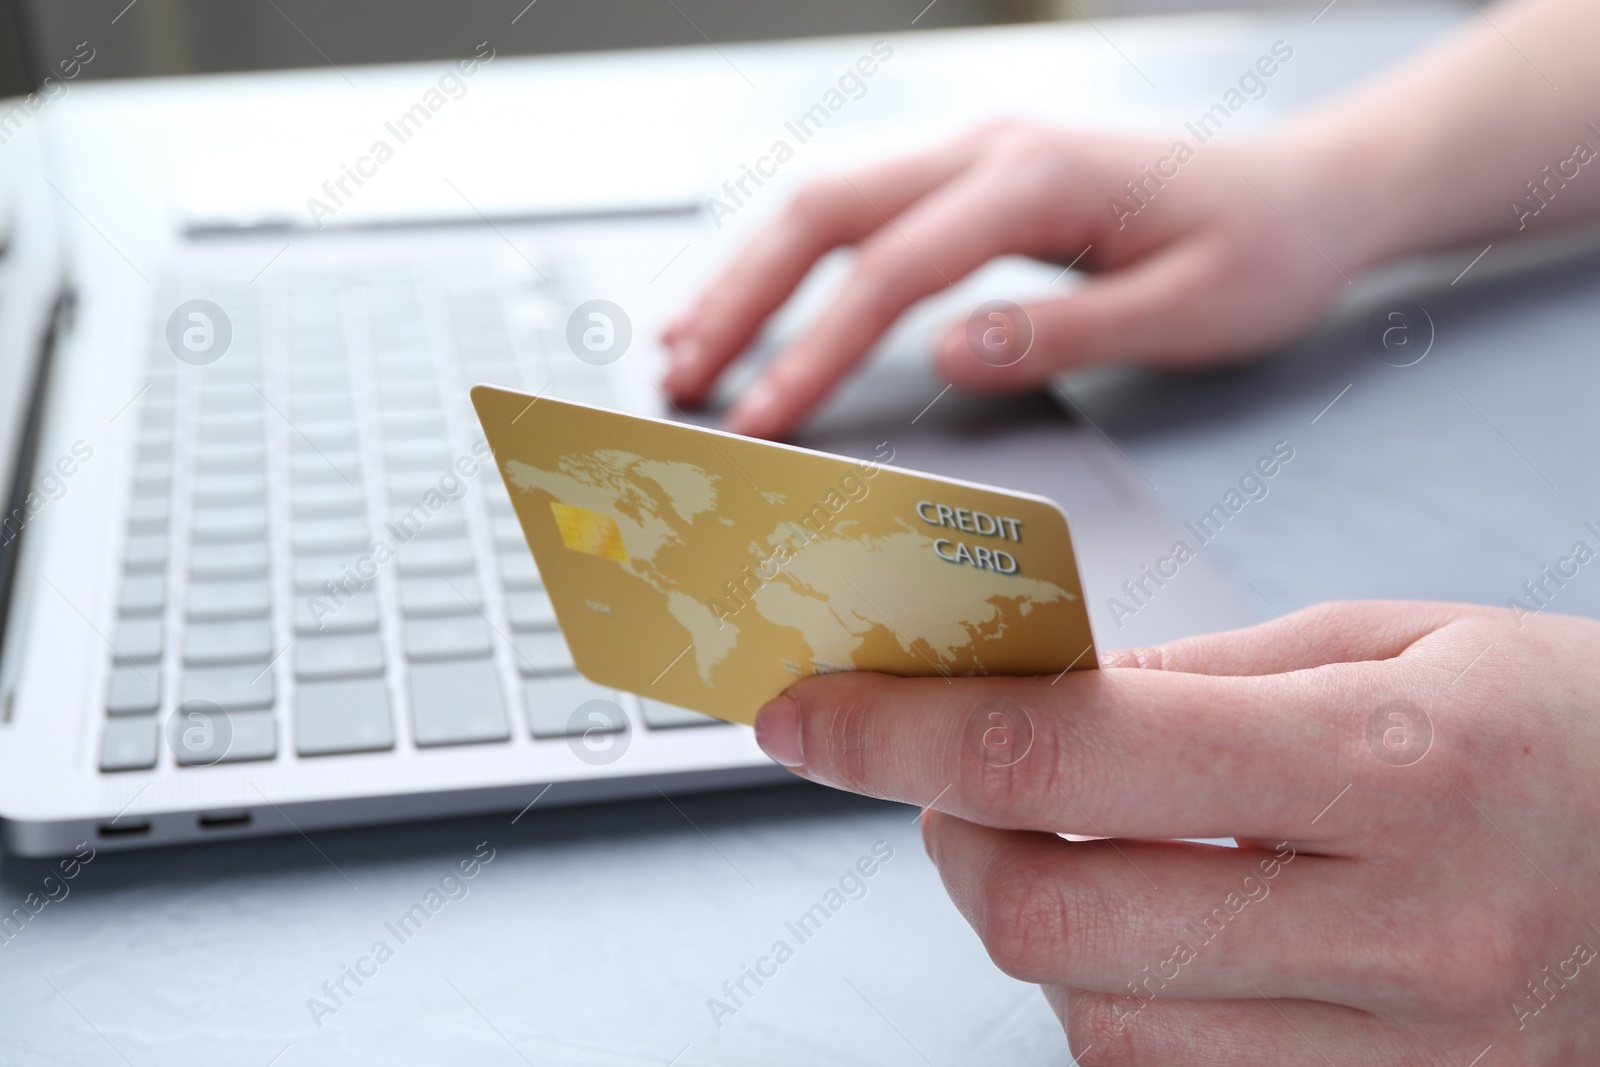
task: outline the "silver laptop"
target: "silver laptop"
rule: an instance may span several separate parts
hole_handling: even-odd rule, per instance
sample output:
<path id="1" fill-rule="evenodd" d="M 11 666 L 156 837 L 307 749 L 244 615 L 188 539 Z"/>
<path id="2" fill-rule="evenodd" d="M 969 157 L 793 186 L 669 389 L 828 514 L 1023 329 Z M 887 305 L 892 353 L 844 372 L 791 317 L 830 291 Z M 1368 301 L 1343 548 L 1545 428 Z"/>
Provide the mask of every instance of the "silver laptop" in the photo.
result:
<path id="1" fill-rule="evenodd" d="M 0 179 L 7 227 L 0 267 L 0 457 L 11 488 L 0 532 L 0 821 L 5 849 L 27 855 L 162 844 L 790 781 L 758 751 L 750 730 L 593 685 L 574 673 L 538 574 L 466 400 L 478 380 L 651 414 L 677 415 L 654 388 L 659 301 L 644 274 L 617 268 L 631 234 L 691 242 L 712 229 L 696 201 L 672 191 L 605 205 L 523 205 L 438 218 L 401 210 L 319 230 L 260 215 L 171 215 L 162 241 L 131 248 L 94 195 L 119 168 L 146 174 L 149 149 L 133 142 L 77 143 L 109 120 L 183 124 L 188 107 L 216 89 L 216 79 L 119 105 L 118 86 L 75 87 L 67 101 L 0 100 Z M 1120 454 L 1040 397 L 978 402 L 944 395 L 926 369 L 924 324 L 959 314 L 983 288 L 1011 291 L 1003 269 L 922 310 L 809 430 L 804 443 L 866 457 L 890 439 L 898 464 L 1049 494 L 1071 514 L 1101 643 L 1128 645 L 1226 625 L 1238 618 L 1219 582 L 1196 566 L 1131 626 L 1114 626 L 1099 604 L 1176 538 Z M 568 340 L 573 314 L 599 296 L 630 309 L 631 358 L 608 363 L 581 357 Z M 160 214 L 177 194 L 177 179 L 132 180 L 114 214 Z M 809 313 L 802 295 L 759 347 L 770 348 Z M 724 59 L 709 49 L 679 57 L 712 69 Z M 538 61 L 520 61 L 530 77 L 550 75 Z"/>

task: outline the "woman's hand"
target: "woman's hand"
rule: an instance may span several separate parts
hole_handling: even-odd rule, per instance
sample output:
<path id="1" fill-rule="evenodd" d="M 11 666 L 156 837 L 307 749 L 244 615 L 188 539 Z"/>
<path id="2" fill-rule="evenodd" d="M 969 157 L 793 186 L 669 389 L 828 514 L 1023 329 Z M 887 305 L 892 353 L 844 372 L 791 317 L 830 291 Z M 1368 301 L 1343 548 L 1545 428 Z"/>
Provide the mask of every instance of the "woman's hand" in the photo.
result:
<path id="1" fill-rule="evenodd" d="M 1096 1067 L 1124 1064 L 1569 1064 L 1592 1061 L 1600 1032 L 1600 623 L 1441 603 L 1348 603 L 1320 606 L 1260 627 L 1105 656 L 1105 669 L 1050 678 L 916 679 L 845 673 L 805 680 L 761 710 L 755 730 L 765 750 L 807 778 L 858 792 L 931 807 L 923 819 L 925 843 L 953 899 L 1003 971 L 1042 985 L 1077 1054 Z M 1165 838 L 1236 836 L 1240 849 L 1185 844 Z M 1109 838 L 1071 844 L 1058 832 Z"/>
<path id="2" fill-rule="evenodd" d="M 738 255 L 716 281 L 662 335 L 671 355 L 665 387 L 679 403 L 697 403 L 822 255 L 839 246 L 856 246 L 853 274 L 802 338 L 778 358 L 728 415 L 730 429 L 759 436 L 779 436 L 794 427 L 854 365 L 905 309 L 1001 255 L 1018 254 L 1088 269 L 1093 279 L 1069 295 L 1027 304 L 1034 339 L 1025 359 L 1003 367 L 973 351 L 964 321 L 951 324 L 937 350 L 938 370 L 954 384 L 975 390 L 1032 387 L 1069 368 L 1110 361 L 1174 367 L 1240 359 L 1293 335 L 1312 322 L 1370 252 L 1360 213 L 1344 200 L 1337 168 L 1282 146 L 1208 143 L 1176 153 L 1172 142 L 1066 132 L 1009 123 L 988 127 L 926 154 L 810 185 Z"/>

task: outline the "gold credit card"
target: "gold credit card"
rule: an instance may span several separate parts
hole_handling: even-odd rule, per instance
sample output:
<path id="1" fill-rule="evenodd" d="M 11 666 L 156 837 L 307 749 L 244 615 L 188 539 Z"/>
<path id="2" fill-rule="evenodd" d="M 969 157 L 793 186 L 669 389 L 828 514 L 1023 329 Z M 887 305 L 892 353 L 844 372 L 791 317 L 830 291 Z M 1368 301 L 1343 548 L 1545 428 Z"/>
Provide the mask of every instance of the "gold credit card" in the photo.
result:
<path id="1" fill-rule="evenodd" d="M 846 670 L 876 671 L 905 676 L 1049 675 L 1098 665 L 1066 517 L 1049 499 L 888 467 L 889 443 L 872 460 L 857 460 L 480 384 L 471 396 L 578 670 L 593 682 L 728 720 L 750 723 L 763 703 L 803 676 Z"/>

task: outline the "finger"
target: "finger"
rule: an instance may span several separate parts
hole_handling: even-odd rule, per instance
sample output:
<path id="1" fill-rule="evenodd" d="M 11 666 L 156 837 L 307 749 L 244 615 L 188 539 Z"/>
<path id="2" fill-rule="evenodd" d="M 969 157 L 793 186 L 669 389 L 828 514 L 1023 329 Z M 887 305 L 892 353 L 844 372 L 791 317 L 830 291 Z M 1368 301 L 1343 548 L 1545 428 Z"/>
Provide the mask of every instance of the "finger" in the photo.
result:
<path id="1" fill-rule="evenodd" d="M 1066 673 L 1055 680 L 1032 678 L 908 679 L 852 671 L 804 679 L 758 712 L 756 738 L 773 758 L 811 779 L 868 795 L 928 806 L 989 826 L 1117 837 L 1246 837 L 1302 839 L 1329 792 L 1351 780 L 1338 766 L 1346 747 L 1358 744 L 1376 682 L 1362 674 L 1363 665 L 1335 665 L 1291 674 L 1232 678 L 1162 671 L 1100 670 Z"/>
<path id="2" fill-rule="evenodd" d="M 851 244 L 882 227 L 885 213 L 892 217 L 952 178 L 972 160 L 977 148 L 977 138 L 969 137 L 929 152 L 872 168 L 855 175 L 817 180 L 804 187 L 777 218 L 765 225 L 706 289 L 689 310 L 679 315 L 662 335 L 669 351 L 669 368 L 663 385 L 678 403 L 698 402 L 724 367 L 749 344 L 766 318 L 782 304 L 823 254 L 842 245 Z"/>
<path id="3" fill-rule="evenodd" d="M 729 429 L 756 436 L 779 436 L 795 426 L 870 349 L 894 321 L 915 302 L 954 283 L 999 254 L 1019 250 L 1028 239 L 1023 225 L 1028 209 L 1020 198 L 1005 195 L 1005 175 L 993 166 L 970 167 L 896 217 L 887 207 L 869 202 L 869 209 L 879 214 L 882 226 L 861 245 L 849 277 L 833 300 L 798 341 L 778 355 L 766 372 L 740 399 L 728 416 Z"/>
<path id="4" fill-rule="evenodd" d="M 1068 843 L 1051 834 L 995 830 L 935 812 L 923 821 L 924 839 L 951 899 L 971 924 L 998 968 L 1021 980 L 1133 996 L 1188 1000 L 1270 996 L 1301 997 L 1367 1009 L 1390 1009 L 1413 1000 L 1414 973 L 1402 969 L 1403 953 L 1374 953 L 1365 939 L 1352 933 L 1382 922 L 1383 903 L 1374 903 L 1366 867 L 1343 860 L 1300 854 L 1286 842 L 1266 852 L 1175 842 L 1096 841 Z"/>
<path id="5" fill-rule="evenodd" d="M 1174 368 L 1243 360 L 1299 328 L 1310 313 L 1303 304 L 1281 300 L 1258 261 L 1242 260 L 1238 245 L 1220 233 L 1197 230 L 1124 265 L 1093 275 L 1086 284 L 1065 297 L 1024 306 L 1034 340 L 1025 359 L 997 361 L 972 346 L 964 322 L 952 323 L 941 340 L 937 356 L 941 372 L 955 385 L 974 390 L 1014 389 L 1041 384 L 1069 369 L 1108 363 L 1119 363 Z"/>
<path id="6" fill-rule="evenodd" d="M 935 356 L 940 373 L 955 386 L 976 391 L 1012 390 L 1040 385 L 1071 368 L 1110 362 L 1145 363 L 1157 361 L 1170 364 L 1198 345 L 1197 318 L 1214 315 L 1219 266 L 1217 254 L 1204 242 L 1188 241 L 1106 274 L 1097 275 L 1069 296 L 1027 303 L 1020 308 L 1032 338 L 1025 354 L 1015 360 L 998 360 L 975 344 L 965 320 L 950 324 L 939 343 Z"/>
<path id="7" fill-rule="evenodd" d="M 1231 676 L 1265 675 L 1313 668 L 1333 663 L 1391 659 L 1462 614 L 1459 605 L 1372 601 L 1320 604 L 1259 625 L 1229 632 L 1189 637 L 1152 648 L 1138 648 L 1108 652 L 1101 658 L 1104 666 Z"/>
<path id="8" fill-rule="evenodd" d="M 1184 1002 L 1136 998 L 1057 988 L 1045 990 L 1047 999 L 1064 1019 L 1071 1049 L 1081 1067 L 1158 1067 L 1180 1063 L 1190 1067 L 1327 1067 L 1329 1063 L 1396 1064 L 1468 1064 L 1483 1052 L 1490 1038 L 1419 1036 L 1364 1012 L 1329 1004 L 1290 1000 L 1249 999 Z"/>

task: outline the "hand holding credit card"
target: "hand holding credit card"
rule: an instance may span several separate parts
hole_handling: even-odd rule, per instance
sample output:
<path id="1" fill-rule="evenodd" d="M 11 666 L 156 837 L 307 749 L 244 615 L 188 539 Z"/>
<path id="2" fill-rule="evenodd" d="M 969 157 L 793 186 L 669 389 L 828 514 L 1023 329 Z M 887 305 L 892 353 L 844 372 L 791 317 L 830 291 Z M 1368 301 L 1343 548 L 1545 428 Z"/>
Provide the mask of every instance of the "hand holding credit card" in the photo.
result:
<path id="1" fill-rule="evenodd" d="M 761 705 L 801 677 L 840 671 L 875 671 L 904 676 L 1046 675 L 1098 664 L 1065 515 L 1048 499 L 883 466 L 883 457 L 861 461 L 479 384 L 471 396 L 577 667 L 590 681 L 729 720 L 750 724 Z"/>

